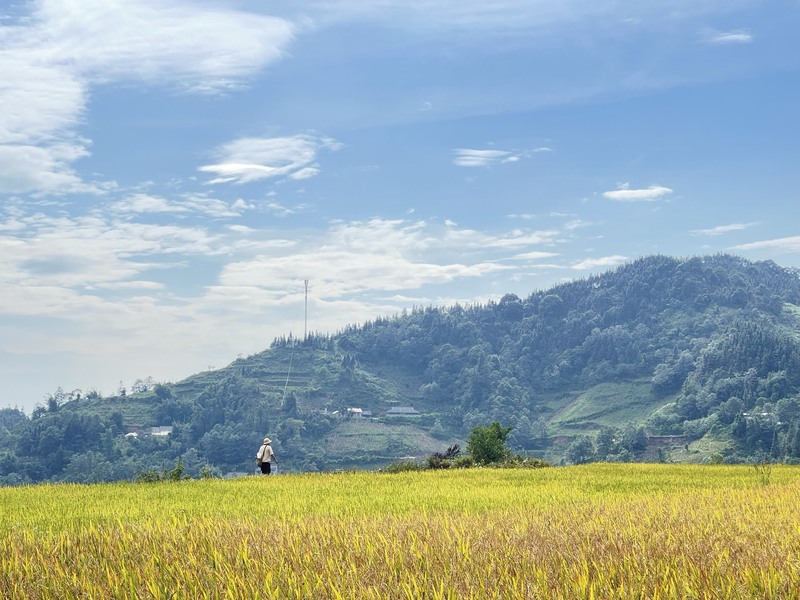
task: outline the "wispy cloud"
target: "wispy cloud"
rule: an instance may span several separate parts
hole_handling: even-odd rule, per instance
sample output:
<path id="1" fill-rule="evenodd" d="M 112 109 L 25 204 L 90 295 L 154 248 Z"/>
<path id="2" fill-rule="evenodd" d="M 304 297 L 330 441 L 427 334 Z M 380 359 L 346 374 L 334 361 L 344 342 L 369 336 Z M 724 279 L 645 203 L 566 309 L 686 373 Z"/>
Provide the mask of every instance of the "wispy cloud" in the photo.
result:
<path id="1" fill-rule="evenodd" d="M 170 201 L 162 197 L 153 196 L 145 194 L 134 194 L 113 204 L 113 208 L 120 213 L 180 213 L 189 212 L 189 208 L 183 204 Z"/>
<path id="2" fill-rule="evenodd" d="M 545 0 L 534 2 L 527 0 L 495 0 L 489 3 L 458 0 L 384 0 L 369 2 L 361 0 L 296 0 L 292 4 L 315 14 L 322 23 L 356 18 L 385 21 L 395 27 L 408 27 L 420 31 L 430 30 L 438 32 L 444 29 L 485 33 L 539 30 L 552 30 L 560 25 L 573 26 L 579 17 L 593 23 L 636 24 L 650 21 L 650 16 L 669 15 L 673 20 L 687 13 L 691 15 L 712 12 L 719 6 L 716 2 L 696 3 L 691 11 L 675 9 L 673 1 L 661 0 L 635 5 L 635 17 L 631 17 L 632 8 L 626 5 L 621 8 L 618 2 L 603 0 Z"/>
<path id="3" fill-rule="evenodd" d="M 470 259 L 463 255 L 464 245 L 478 238 L 485 244 L 491 237 L 488 233 L 463 230 L 451 236 L 452 230 L 442 231 L 440 227 L 420 221 L 373 219 L 333 224 L 327 234 L 304 242 L 302 251 L 289 253 L 278 251 L 227 265 L 220 276 L 220 284 L 227 286 L 242 286 L 258 282 L 276 291 L 286 288 L 299 278 L 313 279 L 317 295 L 332 300 L 344 298 L 354 294 L 395 292 L 402 290 L 417 290 L 428 285 L 437 285 L 462 279 L 481 277 L 511 268 L 483 255 Z M 508 236 L 499 236 L 492 239 L 502 248 Z"/>
<path id="4" fill-rule="evenodd" d="M 455 165 L 463 167 L 488 167 L 492 165 L 519 161 L 522 155 L 509 151 L 490 149 L 482 150 L 474 149 L 460 148 L 453 151 L 455 155 L 453 162 Z"/>
<path id="5" fill-rule="evenodd" d="M 317 296 L 331 301 L 355 294 L 382 294 L 389 291 L 417 290 L 425 286 L 487 276 L 515 268 L 503 261 L 534 261 L 558 255 L 546 248 L 559 242 L 560 230 L 513 229 L 508 231 L 489 232 L 422 220 L 385 219 L 333 222 L 323 231 L 281 231 L 280 235 L 240 223 L 224 224 L 213 230 L 212 223 L 201 225 L 138 222 L 175 213 L 180 220 L 192 209 L 190 198 L 174 200 L 137 194 L 81 217 L 45 216 L 30 206 L 28 212 L 7 219 L 0 235 L 0 253 L 4 264 L 0 286 L 20 292 L 0 303 L 0 312 L 18 315 L 23 292 L 31 294 L 23 303 L 25 314 L 49 314 L 54 311 L 50 295 L 41 295 L 42 302 L 34 301 L 37 289 L 58 287 L 75 293 L 62 293 L 58 313 L 85 309 L 87 291 L 148 292 L 173 296 L 180 290 L 161 281 L 166 276 L 148 278 L 147 273 L 186 268 L 187 261 L 214 258 L 220 268 L 214 287 L 267 287 L 277 296 L 299 278 L 311 277 L 317 281 Z M 223 202 L 219 214 L 227 214 L 228 204 Z"/>
<path id="6" fill-rule="evenodd" d="M 104 215 L 90 215 L 79 217 L 49 217 L 39 214 L 32 214 L 19 220 L 26 225 L 13 236 L 0 236 L 0 253 L 3 257 L 5 268 L 0 276 L 0 285 L 6 289 L 62 286 L 77 288 L 115 283 L 132 279 L 153 268 L 159 268 L 164 256 L 213 255 L 222 251 L 220 237 L 200 227 L 123 222 Z M 0 311 L 14 312 L 14 306 L 4 304 Z M 25 308 L 30 310 L 32 305 L 29 301 Z"/>
<path id="7" fill-rule="evenodd" d="M 95 287 L 100 289 L 121 290 L 148 291 L 163 290 L 166 286 L 162 283 L 143 280 L 135 280 L 131 281 L 124 281 L 118 282 L 97 284 Z"/>
<path id="8" fill-rule="evenodd" d="M 332 138 L 308 134 L 299 134 L 294 136 L 263 138 L 249 137 L 236 140 L 223 145 L 214 152 L 219 159 L 216 163 L 199 167 L 199 171 L 218 175 L 209 184 L 232 183 L 240 184 L 272 178 L 306 179 L 315 175 L 320 171 L 316 161 L 321 150 L 337 151 L 344 146 Z"/>
<path id="9" fill-rule="evenodd" d="M 570 231 L 574 231 L 574 230 L 590 226 L 592 225 L 592 223 L 581 219 L 574 219 L 567 222 L 563 226 L 565 230 Z"/>
<path id="10" fill-rule="evenodd" d="M 742 231 L 752 227 L 758 224 L 757 222 L 750 222 L 752 223 L 740 224 L 734 224 L 722 225 L 711 228 L 705 229 L 691 230 L 690 233 L 696 236 L 718 236 L 737 231 Z"/>
<path id="11" fill-rule="evenodd" d="M 613 255 L 604 257 L 590 259 L 586 259 L 572 265 L 571 268 L 577 270 L 589 270 L 597 268 L 606 268 L 618 265 L 628 260 L 627 257 L 619 255 Z"/>
<path id="12" fill-rule="evenodd" d="M 603 196 L 609 200 L 621 202 L 652 202 L 672 193 L 673 189 L 659 185 L 652 185 L 646 188 L 636 189 L 631 189 L 628 183 L 624 183 L 616 190 L 603 192 Z"/>
<path id="13" fill-rule="evenodd" d="M 265 204 L 265 208 L 271 213 L 279 217 L 288 217 L 295 214 L 307 211 L 311 208 L 306 204 L 298 204 L 294 206 L 286 206 L 279 202 L 273 200 Z"/>
<path id="14" fill-rule="evenodd" d="M 433 246 L 451 246 L 455 248 L 477 250 L 488 249 L 507 249 L 511 250 L 527 247 L 543 246 L 552 247 L 560 242 L 562 233 L 559 229 L 540 230 L 516 229 L 506 232 L 492 234 L 472 229 L 449 227 L 445 232 L 429 239 L 427 243 Z"/>
<path id="15" fill-rule="evenodd" d="M 800 236 L 787 237 L 748 243 L 734 246 L 731 249 L 738 250 L 748 251 L 755 250 L 771 250 L 790 253 L 796 252 L 800 252 Z"/>
<path id="16" fill-rule="evenodd" d="M 138 193 L 116 202 L 112 205 L 112 209 L 119 214 L 131 213 L 136 214 L 149 214 L 168 213 L 177 214 L 194 213 L 219 218 L 240 216 L 244 210 L 250 209 L 254 207 L 240 198 L 231 203 L 202 194 L 185 194 L 174 199 L 168 200 L 162 197 Z"/>
<path id="17" fill-rule="evenodd" d="M 557 253 L 542 251 L 534 251 L 532 252 L 520 253 L 509 258 L 512 260 L 537 261 L 545 259 L 552 258 L 559 256 L 559 254 Z"/>
<path id="18" fill-rule="evenodd" d="M 733 30 L 735 31 L 723 32 L 712 32 L 707 37 L 707 42 L 714 44 L 745 44 L 753 42 L 753 35 L 746 31 L 742 30 Z"/>

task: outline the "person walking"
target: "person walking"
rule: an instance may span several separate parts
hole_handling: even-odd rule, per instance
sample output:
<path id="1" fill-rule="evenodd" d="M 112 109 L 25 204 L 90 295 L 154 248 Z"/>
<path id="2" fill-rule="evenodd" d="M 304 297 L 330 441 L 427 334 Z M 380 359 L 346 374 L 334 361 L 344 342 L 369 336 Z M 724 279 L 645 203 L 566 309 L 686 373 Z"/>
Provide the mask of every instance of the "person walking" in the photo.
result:
<path id="1" fill-rule="evenodd" d="M 267 437 L 265 437 L 261 446 L 258 451 L 256 457 L 260 463 L 261 474 L 270 475 L 271 471 L 271 464 L 273 461 L 277 464 L 278 462 L 275 454 L 271 446 L 271 440 Z"/>

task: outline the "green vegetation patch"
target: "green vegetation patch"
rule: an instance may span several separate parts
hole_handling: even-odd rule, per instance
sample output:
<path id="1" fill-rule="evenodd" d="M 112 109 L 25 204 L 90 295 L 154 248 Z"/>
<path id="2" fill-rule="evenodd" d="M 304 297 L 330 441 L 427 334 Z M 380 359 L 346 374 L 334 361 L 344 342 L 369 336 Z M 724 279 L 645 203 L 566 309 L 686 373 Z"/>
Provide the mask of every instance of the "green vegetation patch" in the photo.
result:
<path id="1" fill-rule="evenodd" d="M 577 428 L 598 428 L 603 425 L 621 427 L 628 423 L 644 421 L 655 409 L 664 404 L 664 400 L 652 398 L 650 381 L 642 379 L 628 382 L 608 382 L 599 384 L 579 393 L 564 398 L 560 407 L 555 405 L 556 411 L 548 424 L 555 429 L 573 430 Z"/>
<path id="2" fill-rule="evenodd" d="M 350 419 L 341 423 L 333 432 L 324 438 L 322 444 L 326 451 L 328 457 L 343 460 L 357 456 L 372 454 L 381 459 L 397 459 L 410 456 L 421 459 L 424 455 L 441 450 L 445 446 L 459 441 L 438 440 L 413 425 L 386 423 L 365 419 Z"/>

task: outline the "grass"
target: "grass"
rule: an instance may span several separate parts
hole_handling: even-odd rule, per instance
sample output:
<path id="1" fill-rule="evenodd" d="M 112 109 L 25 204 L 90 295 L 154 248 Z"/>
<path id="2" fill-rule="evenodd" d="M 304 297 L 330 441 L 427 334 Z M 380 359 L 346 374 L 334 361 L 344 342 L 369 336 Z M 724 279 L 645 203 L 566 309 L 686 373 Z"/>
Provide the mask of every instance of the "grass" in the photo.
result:
<path id="1" fill-rule="evenodd" d="M 60 410 L 69 411 L 74 410 L 83 414 L 96 415 L 102 418 L 110 418 L 113 413 L 118 412 L 122 415 L 125 425 L 140 427 L 153 423 L 154 407 L 157 403 L 153 393 L 145 394 L 132 394 L 124 397 L 114 396 L 106 398 L 88 399 L 84 398 L 76 403 L 65 404 Z"/>
<path id="2" fill-rule="evenodd" d="M 0 597 L 13 598 L 588 598 L 796 598 L 800 583 L 800 520 L 795 509 L 800 489 L 800 468 L 775 465 L 766 486 L 749 466 L 639 465 L 631 464 L 528 470 L 483 469 L 396 474 L 354 473 L 265 477 L 152 484 L 54 485 L 0 489 Z"/>
<path id="3" fill-rule="evenodd" d="M 644 421 L 657 408 L 665 403 L 664 399 L 652 400 L 650 380 L 637 380 L 635 381 L 607 382 L 599 384 L 579 393 L 548 403 L 555 411 L 548 424 L 555 431 L 574 432 L 575 428 L 596 430 L 605 425 L 618 427 L 626 423 Z"/>
<path id="4" fill-rule="evenodd" d="M 419 428 L 402 422 L 386 423 L 372 419 L 357 419 L 353 418 L 342 421 L 334 431 L 323 438 L 322 443 L 326 451 L 326 458 L 335 460 L 339 459 L 345 461 L 355 456 L 364 456 L 368 455 L 380 457 L 384 463 L 412 455 L 422 458 L 455 443 L 459 440 L 440 440 L 434 438 Z"/>
<path id="5" fill-rule="evenodd" d="M 720 426 L 716 426 L 701 438 L 693 441 L 688 444 L 689 448 L 688 453 L 682 446 L 674 450 L 670 455 L 671 460 L 690 463 L 706 462 L 708 458 L 715 454 L 721 454 L 731 445 L 730 438 L 722 433 Z"/>

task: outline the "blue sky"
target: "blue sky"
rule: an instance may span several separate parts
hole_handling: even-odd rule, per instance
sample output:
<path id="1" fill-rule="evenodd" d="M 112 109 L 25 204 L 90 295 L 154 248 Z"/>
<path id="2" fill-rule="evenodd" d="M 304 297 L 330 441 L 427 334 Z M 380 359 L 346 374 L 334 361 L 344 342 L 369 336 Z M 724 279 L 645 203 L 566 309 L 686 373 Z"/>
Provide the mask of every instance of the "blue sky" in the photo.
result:
<path id="1" fill-rule="evenodd" d="M 653 0 L 633 3 L 608 0 L 379 0 L 205 1 L 41 0 L 33 2 L 0 2 L 0 372 L 4 387 L 3 404 L 30 410 L 58 387 L 111 393 L 139 378 L 170 382 L 266 348 L 275 336 L 304 331 L 304 279 L 309 279 L 308 330 L 325 332 L 414 306 L 483 302 L 509 292 L 523 295 L 655 253 L 681 256 L 725 252 L 800 268 L 799 5 L 797 1 Z"/>

